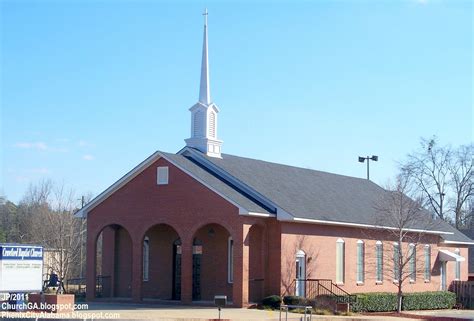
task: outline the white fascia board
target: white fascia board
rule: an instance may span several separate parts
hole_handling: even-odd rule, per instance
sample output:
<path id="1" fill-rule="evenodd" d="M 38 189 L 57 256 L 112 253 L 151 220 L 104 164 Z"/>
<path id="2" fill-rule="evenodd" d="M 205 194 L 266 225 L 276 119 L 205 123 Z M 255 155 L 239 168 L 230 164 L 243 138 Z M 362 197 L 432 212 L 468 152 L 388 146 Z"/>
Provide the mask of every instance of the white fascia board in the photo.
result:
<path id="1" fill-rule="evenodd" d="M 160 158 L 161 153 L 157 151 L 150 156 L 130 171 L 100 194 L 87 204 L 84 207 L 74 214 L 74 216 L 80 218 L 87 217 L 88 212 L 94 208 L 113 193 L 131 180 L 135 177 L 154 162 Z"/>
<path id="2" fill-rule="evenodd" d="M 332 221 L 321 220 L 302 218 L 294 217 L 293 221 L 307 223 L 319 224 L 330 225 L 342 226 L 353 227 L 367 228 L 378 229 L 382 229 L 397 230 L 397 228 L 393 227 L 366 224 L 352 223 Z M 431 234 L 453 234 L 455 233 L 441 231 L 429 230 L 417 229 L 407 228 L 403 231 Z"/>
<path id="3" fill-rule="evenodd" d="M 274 214 L 266 213 L 250 212 L 246 215 L 252 216 L 265 217 L 276 217 L 276 215 Z"/>
<path id="4" fill-rule="evenodd" d="M 441 242 L 443 244 L 451 244 L 456 245 L 454 244 L 467 245 L 474 245 L 474 242 L 470 242 L 456 241 L 450 241 L 446 240 Z"/>

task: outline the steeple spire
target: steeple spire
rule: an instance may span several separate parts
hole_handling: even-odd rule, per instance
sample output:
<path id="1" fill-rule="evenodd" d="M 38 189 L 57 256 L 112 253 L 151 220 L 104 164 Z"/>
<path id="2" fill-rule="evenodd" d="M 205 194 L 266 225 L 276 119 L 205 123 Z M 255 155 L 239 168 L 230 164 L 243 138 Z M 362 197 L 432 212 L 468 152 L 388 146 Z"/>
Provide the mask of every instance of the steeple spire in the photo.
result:
<path id="1" fill-rule="evenodd" d="M 204 29 L 203 44 L 202 57 L 201 74 L 200 87 L 199 102 L 203 104 L 208 105 L 211 103 L 210 88 L 209 70 L 208 55 L 208 38 L 207 23 L 208 13 L 207 8 L 203 14 L 204 18 Z"/>
<path id="2" fill-rule="evenodd" d="M 224 142 L 217 137 L 219 107 L 211 101 L 209 77 L 208 50 L 208 42 L 207 21 L 208 13 L 207 8 L 203 14 L 204 18 L 204 33 L 201 70 L 199 101 L 189 109 L 191 112 L 191 137 L 185 140 L 187 146 L 198 150 L 210 157 L 221 157 L 222 143 Z"/>

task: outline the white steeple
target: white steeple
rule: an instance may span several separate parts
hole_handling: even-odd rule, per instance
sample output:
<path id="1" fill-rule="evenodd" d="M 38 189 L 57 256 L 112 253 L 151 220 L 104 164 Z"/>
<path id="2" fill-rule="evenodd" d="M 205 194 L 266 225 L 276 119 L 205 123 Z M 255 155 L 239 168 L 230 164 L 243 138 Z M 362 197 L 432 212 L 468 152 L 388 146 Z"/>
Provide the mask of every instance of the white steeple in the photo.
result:
<path id="1" fill-rule="evenodd" d="M 199 101 L 203 104 L 209 105 L 211 103 L 210 90 L 209 70 L 208 63 L 208 42 L 207 23 L 207 19 L 208 13 L 206 8 L 204 13 L 205 21 L 204 28 L 203 43 L 202 58 L 201 73 L 200 88 Z"/>
<path id="2" fill-rule="evenodd" d="M 201 73 L 199 99 L 198 103 L 197 103 L 189 109 L 191 112 L 191 138 L 185 140 L 187 146 L 197 149 L 209 156 L 214 157 L 221 157 L 221 147 L 223 142 L 217 138 L 217 117 L 219 109 L 211 100 L 208 55 L 208 42 L 207 19 L 208 13 L 206 8 L 204 14 L 204 33 L 202 57 Z"/>

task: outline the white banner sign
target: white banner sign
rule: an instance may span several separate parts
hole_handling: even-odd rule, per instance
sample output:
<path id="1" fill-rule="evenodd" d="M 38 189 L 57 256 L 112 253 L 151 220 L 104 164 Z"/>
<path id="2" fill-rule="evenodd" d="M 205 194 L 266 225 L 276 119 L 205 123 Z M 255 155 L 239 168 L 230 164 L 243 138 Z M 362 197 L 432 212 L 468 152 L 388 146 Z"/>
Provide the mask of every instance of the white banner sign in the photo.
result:
<path id="1" fill-rule="evenodd" d="M 41 291 L 42 289 L 43 252 L 42 246 L 21 245 L 0 244 L 0 292 L 24 292 Z"/>

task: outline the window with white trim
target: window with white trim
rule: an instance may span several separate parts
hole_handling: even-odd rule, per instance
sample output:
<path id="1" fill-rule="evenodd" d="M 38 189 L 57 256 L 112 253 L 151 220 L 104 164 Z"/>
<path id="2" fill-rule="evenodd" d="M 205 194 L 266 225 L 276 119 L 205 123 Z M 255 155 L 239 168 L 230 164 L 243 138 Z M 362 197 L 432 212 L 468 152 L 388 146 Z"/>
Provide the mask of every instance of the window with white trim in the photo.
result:
<path id="1" fill-rule="evenodd" d="M 393 269 L 394 273 L 394 277 L 393 275 L 394 282 L 398 282 L 400 274 L 400 247 L 398 243 L 394 243 L 393 246 L 393 261 L 394 267 Z"/>
<path id="2" fill-rule="evenodd" d="M 461 262 L 456 260 L 455 265 L 455 280 L 460 280 L 461 278 Z M 455 251 L 455 254 L 460 255 L 460 250 L 458 247 Z"/>
<path id="3" fill-rule="evenodd" d="M 233 283 L 233 244 L 234 246 L 232 237 L 229 237 L 228 240 L 228 283 Z"/>
<path id="4" fill-rule="evenodd" d="M 365 252 L 364 243 L 362 240 L 358 240 L 357 243 L 357 266 L 356 264 L 357 269 L 356 274 L 357 272 L 357 283 L 364 283 L 365 275 L 365 256 Z"/>
<path id="5" fill-rule="evenodd" d="M 383 245 L 381 241 L 377 241 L 376 244 L 376 282 L 380 283 L 383 282 Z"/>
<path id="6" fill-rule="evenodd" d="M 340 237 L 336 242 L 336 283 L 344 283 L 345 266 L 345 246 L 344 239 L 343 241 Z"/>
<path id="7" fill-rule="evenodd" d="M 146 235 L 143 242 L 143 281 L 148 281 L 149 279 L 149 239 Z"/>
<path id="8" fill-rule="evenodd" d="M 424 260 L 425 264 L 424 269 L 424 276 L 425 282 L 429 282 L 431 279 L 431 249 L 430 245 L 425 245 L 424 250 Z"/>
<path id="9" fill-rule="evenodd" d="M 168 184 L 169 180 L 169 170 L 168 166 L 161 166 L 157 167 L 157 185 L 164 185 Z"/>
<path id="10" fill-rule="evenodd" d="M 411 243 L 410 245 L 409 243 L 409 274 L 410 282 L 415 282 L 416 280 L 416 248 L 415 244 Z"/>

